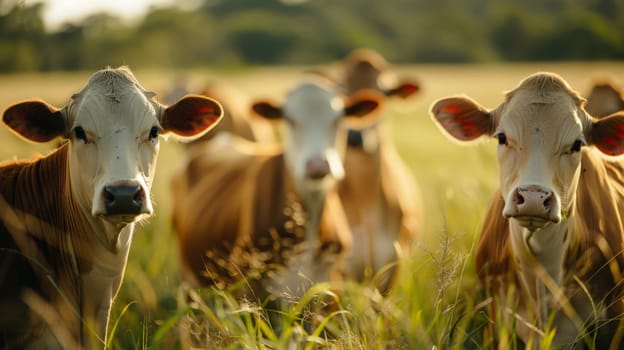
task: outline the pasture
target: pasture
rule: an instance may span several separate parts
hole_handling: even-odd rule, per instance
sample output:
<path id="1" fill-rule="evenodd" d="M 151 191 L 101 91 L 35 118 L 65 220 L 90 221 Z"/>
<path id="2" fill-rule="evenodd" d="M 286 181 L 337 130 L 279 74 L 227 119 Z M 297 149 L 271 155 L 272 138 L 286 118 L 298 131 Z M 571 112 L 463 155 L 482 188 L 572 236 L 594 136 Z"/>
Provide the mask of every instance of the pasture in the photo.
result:
<path id="1" fill-rule="evenodd" d="M 401 276 L 394 291 L 384 299 L 365 286 L 344 285 L 345 293 L 339 300 L 339 309 L 325 319 L 321 326 L 335 337 L 323 337 L 320 332 L 307 333 L 296 321 L 284 322 L 281 333 L 270 327 L 256 306 L 239 304 L 225 292 L 205 292 L 210 295 L 205 305 L 200 303 L 194 311 L 212 320 L 215 335 L 211 347 L 234 349 L 282 349 L 288 345 L 287 334 L 301 340 L 302 348 L 313 347 L 343 349 L 404 349 L 479 348 L 479 327 L 484 321 L 483 295 L 474 271 L 473 252 L 483 215 L 498 183 L 494 142 L 481 142 L 467 146 L 461 146 L 447 139 L 433 123 L 428 113 L 429 105 L 438 98 L 456 94 L 466 94 L 489 108 L 500 104 L 504 91 L 514 88 L 521 79 L 537 71 L 552 71 L 562 75 L 581 95 L 586 93 L 594 76 L 607 74 L 624 83 L 624 63 L 596 62 L 592 63 L 558 63 L 394 66 L 397 77 L 409 76 L 421 82 L 421 92 L 410 100 L 390 100 L 386 113 L 388 129 L 402 157 L 418 182 L 425 221 L 421 236 L 401 266 Z M 137 228 L 124 282 L 111 316 L 112 349 L 180 349 L 177 324 L 188 311 L 176 305 L 180 279 L 176 246 L 169 219 L 169 178 L 183 156 L 182 147 L 174 142 L 163 142 L 153 188 L 155 216 Z M 189 78 L 189 84 L 199 86 L 211 79 L 221 80 L 255 97 L 272 97 L 279 101 L 287 88 L 295 82 L 302 67 L 259 67 L 225 73 L 198 69 L 181 72 L 135 70 L 136 77 L 146 88 L 155 90 L 161 97 L 180 73 Z M 92 72 L 73 73 L 21 74 L 0 76 L 0 105 L 5 105 L 38 96 L 59 107 L 64 105 L 71 94 L 79 89 Z M 10 133 L 6 128 L 0 128 L 0 159 L 31 157 L 34 152 L 44 153 L 55 146 L 29 144 Z M 293 310 L 284 310 L 286 318 L 296 318 Z M 329 292 L 325 285 L 315 290 L 321 294 Z"/>

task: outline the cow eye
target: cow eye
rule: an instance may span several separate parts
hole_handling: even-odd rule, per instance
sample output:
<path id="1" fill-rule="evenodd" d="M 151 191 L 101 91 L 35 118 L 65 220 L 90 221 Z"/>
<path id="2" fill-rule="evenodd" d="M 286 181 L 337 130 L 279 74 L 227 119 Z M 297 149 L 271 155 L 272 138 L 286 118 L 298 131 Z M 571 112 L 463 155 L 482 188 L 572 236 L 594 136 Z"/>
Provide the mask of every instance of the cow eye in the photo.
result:
<path id="1" fill-rule="evenodd" d="M 85 132 L 83 128 L 79 126 L 77 126 L 74 128 L 74 132 L 76 139 L 80 139 L 80 140 L 84 141 L 85 144 L 88 143 L 87 137 Z"/>
<path id="2" fill-rule="evenodd" d="M 582 140 L 578 139 L 576 140 L 575 140 L 570 149 L 571 153 L 575 153 L 580 151 L 582 147 L 583 145 L 584 147 L 584 143 Z"/>
<path id="3" fill-rule="evenodd" d="M 507 145 L 507 138 L 505 134 L 501 132 L 501 133 L 496 134 L 496 136 L 495 136 L 498 140 L 498 144 L 501 145 Z"/>
<path id="4" fill-rule="evenodd" d="M 151 141 L 157 138 L 159 134 L 159 128 L 157 126 L 153 126 L 150 130 L 149 136 L 149 140 Z"/>

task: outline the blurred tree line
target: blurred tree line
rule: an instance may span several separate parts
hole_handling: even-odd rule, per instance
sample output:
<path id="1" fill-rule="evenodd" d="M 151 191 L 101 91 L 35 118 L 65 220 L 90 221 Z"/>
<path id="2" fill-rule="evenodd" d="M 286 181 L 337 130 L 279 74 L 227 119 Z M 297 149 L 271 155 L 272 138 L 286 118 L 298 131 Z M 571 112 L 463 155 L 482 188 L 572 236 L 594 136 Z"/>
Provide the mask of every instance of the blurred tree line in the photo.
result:
<path id="1" fill-rule="evenodd" d="M 173 7 L 151 8 L 146 16 L 131 25 L 118 17 L 105 13 L 95 14 L 77 23 L 66 23 L 56 30 L 46 29 L 43 19 L 43 4 L 25 5 L 21 0 L 0 0 L 0 72 L 96 69 L 109 65 L 129 64 L 133 67 L 156 67 L 185 68 L 201 66 L 235 67 L 251 64 L 316 64 L 338 59 L 357 47 L 369 47 L 382 51 L 393 63 L 559 60 L 619 60 L 624 58 L 624 0 L 435 0 L 203 0 L 192 10 Z"/>

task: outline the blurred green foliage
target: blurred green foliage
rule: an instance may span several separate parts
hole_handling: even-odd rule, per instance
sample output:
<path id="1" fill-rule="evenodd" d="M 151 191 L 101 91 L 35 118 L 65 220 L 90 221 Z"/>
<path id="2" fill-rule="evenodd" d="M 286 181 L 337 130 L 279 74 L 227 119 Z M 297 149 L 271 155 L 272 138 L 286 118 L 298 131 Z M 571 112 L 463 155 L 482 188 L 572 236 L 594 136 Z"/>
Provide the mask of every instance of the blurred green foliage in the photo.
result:
<path id="1" fill-rule="evenodd" d="M 155 67 L 188 68 L 201 66 L 236 67 L 252 64 L 316 64 L 341 58 L 355 47 L 370 47 L 380 51 L 394 63 L 439 62 L 602 60 L 620 60 L 624 58 L 624 1 L 618 0 L 340 0 L 280 1 L 276 0 L 199 0 L 199 7 L 185 10 L 177 7 L 153 7 L 144 18 L 130 24 L 115 16 L 103 13 L 93 15 L 77 23 L 67 23 L 54 30 L 47 30 L 42 19 L 43 4 L 27 5 L 18 0 L 0 0 L 0 72 L 98 69 L 107 65 L 129 64 L 133 67 Z"/>

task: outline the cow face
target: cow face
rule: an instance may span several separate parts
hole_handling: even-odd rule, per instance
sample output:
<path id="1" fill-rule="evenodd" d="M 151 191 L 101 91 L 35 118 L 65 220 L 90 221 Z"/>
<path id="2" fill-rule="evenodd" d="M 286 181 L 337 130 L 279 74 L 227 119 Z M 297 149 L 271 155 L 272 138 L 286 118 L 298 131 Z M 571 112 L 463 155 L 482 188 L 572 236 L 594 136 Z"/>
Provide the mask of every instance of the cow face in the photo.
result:
<path id="1" fill-rule="evenodd" d="M 381 97 L 370 91 L 359 95 L 346 102 L 330 87 L 318 82 L 306 81 L 299 85 L 290 92 L 285 102 L 281 107 L 269 102 L 256 102 L 252 108 L 258 115 L 271 119 L 281 118 L 286 121 L 285 150 L 285 159 L 290 172 L 293 176 L 301 194 L 323 192 L 344 176 L 342 157 L 346 145 L 344 132 L 338 132 L 343 120 L 350 119 L 352 124 L 357 124 L 363 127 L 372 122 L 375 116 L 372 112 L 378 108 L 381 102 Z M 356 122 L 352 119 L 359 119 L 360 123 Z"/>
<path id="2" fill-rule="evenodd" d="M 607 155 L 618 155 L 624 152 L 624 114 L 611 116 L 605 119 L 595 120 L 582 109 L 583 100 L 571 90 L 565 81 L 556 75 L 542 73 L 528 77 L 514 90 L 507 94 L 506 101 L 496 109 L 489 112 L 475 102 L 465 97 L 446 98 L 438 101 L 431 107 L 431 113 L 440 126 L 454 138 L 461 141 L 471 141 L 483 135 L 493 136 L 498 144 L 498 158 L 500 170 L 500 190 L 506 202 L 502 215 L 515 219 L 520 225 L 531 231 L 538 229 L 549 223 L 558 223 L 571 212 L 579 179 L 582 147 L 592 144 Z"/>
<path id="3" fill-rule="evenodd" d="M 94 74 L 82 91 L 74 95 L 68 106 L 59 110 L 41 101 L 28 101 L 11 106 L 4 113 L 3 120 L 14 131 L 27 139 L 38 142 L 46 142 L 60 136 L 69 140 L 69 166 L 71 188 L 78 205 L 94 216 L 101 216 L 116 224 L 124 224 L 134 221 L 138 216 L 151 214 L 153 210 L 149 194 L 152 183 L 159 146 L 159 135 L 171 133 L 182 138 L 198 137 L 216 124 L 222 114 L 220 105 L 207 97 L 192 96 L 183 98 L 170 107 L 162 106 L 153 99 L 154 94 L 143 89 L 128 69 L 105 69 Z"/>

